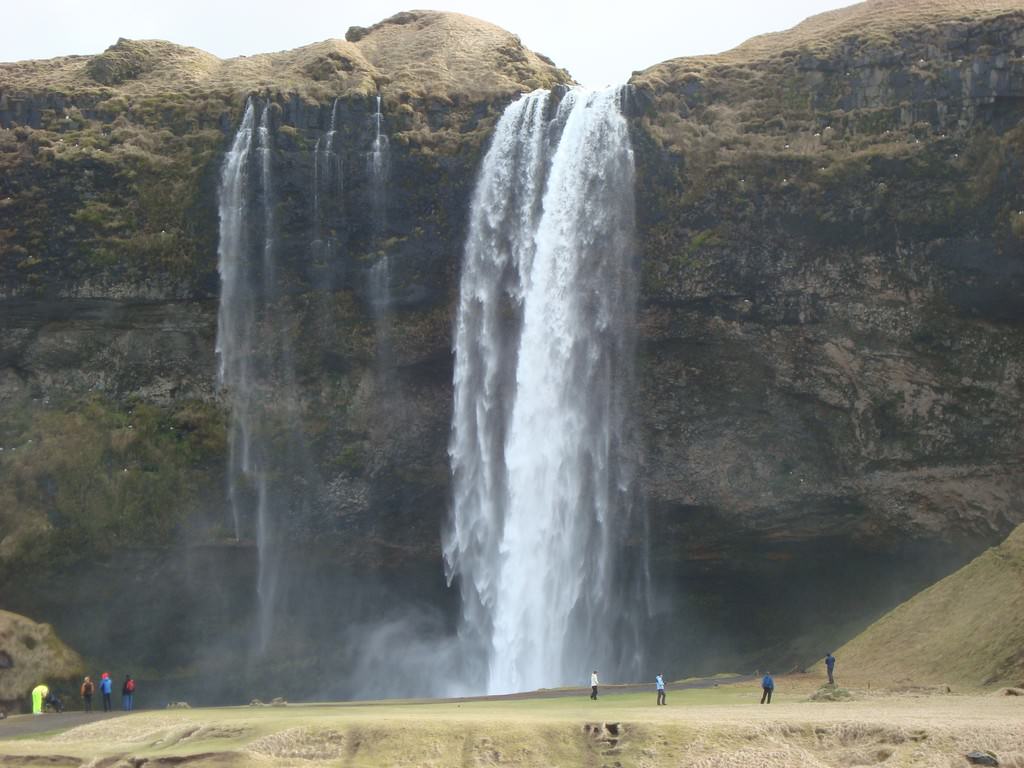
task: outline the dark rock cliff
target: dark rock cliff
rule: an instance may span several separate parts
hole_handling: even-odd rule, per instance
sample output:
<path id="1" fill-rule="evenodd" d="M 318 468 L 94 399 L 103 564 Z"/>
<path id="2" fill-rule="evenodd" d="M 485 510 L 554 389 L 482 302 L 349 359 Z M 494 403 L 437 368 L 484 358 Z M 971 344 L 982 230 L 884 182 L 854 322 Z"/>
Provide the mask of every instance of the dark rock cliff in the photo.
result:
<path id="1" fill-rule="evenodd" d="M 443 585 L 438 541 L 448 508 L 452 312 L 469 198 L 484 143 L 504 105 L 520 91 L 568 82 L 570 78 L 496 28 L 459 16 L 416 12 L 298 51 L 222 62 L 202 52 L 162 43 L 122 41 L 100 56 L 0 65 L 0 573 L 5 585 L 0 605 L 50 622 L 91 660 L 114 656 L 157 679 L 198 680 L 246 646 L 256 564 L 251 542 L 228 537 L 224 491 L 226 408 L 215 383 L 217 190 L 221 163 L 249 94 L 272 103 L 278 228 L 287 286 L 276 315 L 292 340 L 310 470 L 301 481 L 312 504 L 286 521 L 289 671 L 335 669 L 337 692 L 346 693 L 346 630 L 371 616 L 422 615 L 427 631 L 450 621 L 455 599 Z M 1024 520 L 1021 467 L 1024 336 L 1024 12 L 981 1 L 972 13 L 920 0 L 908 4 L 873 2 L 822 17 L 716 57 L 675 60 L 634 76 L 629 99 L 637 164 L 641 302 L 636 411 L 644 441 L 643 488 L 651 529 L 658 626 L 677 674 L 729 665 L 804 661 L 835 645 L 916 589 L 944 575 Z M 344 183 L 332 192 L 325 226 L 338 245 L 326 260 L 311 211 L 312 148 L 330 125 L 334 99 Z M 391 146 L 385 227 L 372 217 L 367 162 L 378 90 Z M 386 253 L 393 271 L 386 365 L 382 365 L 369 290 L 370 269 Z M 243 699 L 255 693 L 245 678 L 253 669 L 213 694 Z M 44 560 L 60 578 L 43 584 L 18 574 Z"/>
<path id="2" fill-rule="evenodd" d="M 635 76 L 640 220 L 644 293 L 641 404 L 647 435 L 647 474 L 654 529 L 673 532 L 658 540 L 659 559 L 691 574 L 730 571 L 736 587 L 716 594 L 743 595 L 744 623 L 760 615 L 758 640 L 796 631 L 818 636 L 818 653 L 835 643 L 825 626 L 858 620 L 880 595 L 907 593 L 957 560 L 1006 534 L 1023 515 L 1021 467 L 1021 326 L 1024 314 L 1024 12 L 989 3 L 972 17 L 937 3 L 873 2 L 812 19 L 787 33 L 759 38 L 723 56 L 667 62 Z"/>

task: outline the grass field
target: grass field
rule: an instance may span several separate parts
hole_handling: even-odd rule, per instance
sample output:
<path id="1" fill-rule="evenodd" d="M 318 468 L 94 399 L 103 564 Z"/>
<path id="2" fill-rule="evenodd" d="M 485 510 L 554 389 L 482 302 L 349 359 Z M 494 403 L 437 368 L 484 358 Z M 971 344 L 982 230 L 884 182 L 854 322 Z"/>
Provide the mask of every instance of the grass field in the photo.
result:
<path id="1" fill-rule="evenodd" d="M 978 749 L 996 752 L 1002 766 L 1024 766 L 1024 697 L 984 694 L 959 696 L 924 691 L 896 693 L 854 691 L 854 700 L 840 703 L 808 702 L 817 678 L 780 678 L 777 698 L 771 706 L 759 706 L 759 688 L 751 683 L 700 690 L 669 691 L 669 707 L 654 707 L 654 694 L 611 694 L 591 703 L 584 692 L 574 697 L 504 701 L 320 704 L 143 712 L 61 731 L 4 740 L 4 724 L 0 724 L 0 765 L 31 765 L 107 767 L 173 765 L 222 766 L 260 765 L 327 766 L 684 766 L 700 768 L 799 766 L 803 767 L 872 765 L 937 767 L 966 765 L 964 753 Z"/>

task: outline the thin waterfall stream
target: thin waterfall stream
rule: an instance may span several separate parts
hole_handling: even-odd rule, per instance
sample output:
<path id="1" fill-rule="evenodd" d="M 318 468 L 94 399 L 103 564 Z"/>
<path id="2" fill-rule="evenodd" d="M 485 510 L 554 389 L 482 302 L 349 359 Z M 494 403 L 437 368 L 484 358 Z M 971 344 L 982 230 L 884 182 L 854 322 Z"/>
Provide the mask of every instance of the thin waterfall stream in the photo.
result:
<path id="1" fill-rule="evenodd" d="M 218 269 L 221 280 L 217 341 L 218 382 L 230 406 L 227 494 L 236 540 L 255 539 L 258 562 L 256 590 L 258 603 L 254 651 L 265 652 L 273 634 L 279 565 L 275 517 L 286 509 L 303 503 L 282 486 L 282 479 L 295 475 L 292 466 L 303 453 L 293 438 L 299 405 L 286 325 L 278 319 L 279 304 L 285 301 L 279 286 L 274 206 L 272 109 L 269 100 L 259 107 L 251 97 L 222 168 L 219 196 L 220 227 Z"/>
<path id="2" fill-rule="evenodd" d="M 388 172 L 389 148 L 388 137 L 383 131 L 382 97 L 377 93 L 373 118 L 374 137 L 367 160 L 367 169 L 370 191 L 370 200 L 374 242 L 379 245 L 385 233 L 387 224 L 386 211 L 386 189 Z M 368 279 L 368 292 L 376 330 L 379 366 L 386 367 L 390 355 L 389 318 L 392 303 L 391 284 L 391 266 L 388 253 L 383 249 L 374 264 L 370 267 Z"/>

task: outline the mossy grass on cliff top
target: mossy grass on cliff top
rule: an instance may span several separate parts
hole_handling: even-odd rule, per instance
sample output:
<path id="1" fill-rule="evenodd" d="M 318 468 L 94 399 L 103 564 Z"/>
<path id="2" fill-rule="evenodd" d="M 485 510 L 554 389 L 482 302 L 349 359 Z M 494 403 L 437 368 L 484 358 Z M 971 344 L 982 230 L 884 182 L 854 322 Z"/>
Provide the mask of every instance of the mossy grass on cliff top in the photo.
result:
<path id="1" fill-rule="evenodd" d="M 482 100 L 571 81 L 567 73 L 523 46 L 518 37 L 496 26 L 464 15 L 429 11 L 413 11 L 396 15 L 368 29 L 354 28 L 349 35 L 354 41 L 330 39 L 289 51 L 221 59 L 200 50 L 157 40 L 119 40 L 102 54 L 0 64 L 0 99 L 17 94 L 50 92 L 69 96 L 122 94 L 127 97 L 186 92 L 215 92 L 237 96 L 255 92 L 284 92 L 317 100 L 348 96 L 367 96 L 379 91 L 387 97 Z"/>
<path id="2" fill-rule="evenodd" d="M 837 660 L 836 674 L 839 680 L 888 685 L 904 682 L 946 684 L 959 688 L 975 688 L 1003 684 L 1019 685 L 1024 678 L 1024 530 L 1022 524 L 1000 546 L 990 549 L 964 567 L 915 596 L 878 620 L 835 653 Z"/>
<path id="3" fill-rule="evenodd" d="M 881 45 L 896 42 L 900 34 L 916 27 L 929 27 L 942 24 L 975 24 L 1007 14 L 1024 14 L 1024 7 L 1019 0 L 870 0 L 812 16 L 789 30 L 759 35 L 726 52 L 713 55 L 672 59 L 655 65 L 635 75 L 634 82 L 640 84 L 655 79 L 671 80 L 690 71 L 697 71 L 710 66 L 742 66 L 765 60 L 794 55 L 829 54 L 846 43 Z"/>
<path id="4" fill-rule="evenodd" d="M 743 139 L 773 153 L 813 150 L 816 144 L 833 152 L 861 148 L 870 144 L 922 143 L 933 137 L 967 133 L 983 106 L 1014 94 L 1009 74 L 1018 64 L 1024 32 L 1024 6 L 1017 0 L 874 0 L 810 18 L 788 31 L 759 36 L 730 51 L 716 55 L 673 59 L 636 73 L 630 81 L 638 90 L 646 128 L 664 147 L 687 154 L 711 141 L 726 145 Z"/>

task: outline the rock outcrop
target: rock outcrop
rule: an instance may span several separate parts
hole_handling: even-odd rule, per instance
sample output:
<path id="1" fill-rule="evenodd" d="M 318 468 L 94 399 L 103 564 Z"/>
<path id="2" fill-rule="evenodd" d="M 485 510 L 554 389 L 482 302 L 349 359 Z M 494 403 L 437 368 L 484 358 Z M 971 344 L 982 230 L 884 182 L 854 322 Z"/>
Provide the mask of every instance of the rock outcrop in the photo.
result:
<path id="1" fill-rule="evenodd" d="M 4 607 L 36 611 L 87 653 L 114 648 L 135 667 L 175 671 L 191 698 L 310 693 L 277 686 L 208 690 L 203 670 L 231 665 L 247 642 L 256 562 L 253 541 L 228 535 L 224 495 L 227 411 L 215 383 L 217 188 L 220 166 L 249 95 L 270 105 L 283 292 L 278 315 L 289 330 L 309 459 L 308 508 L 284 521 L 290 553 L 282 591 L 291 598 L 288 681 L 329 667 L 340 692 L 352 661 L 345 634 L 372 615 L 415 617 L 423 628 L 449 627 L 456 597 L 443 584 L 438 541 L 448 510 L 452 314 L 471 188 L 486 138 L 505 105 L 523 90 L 572 84 L 569 75 L 492 25 L 457 15 L 414 11 L 300 50 L 228 60 L 160 41 L 120 41 L 101 55 L 0 65 L 0 569 Z M 627 100 L 637 164 L 641 305 L 635 414 L 643 440 L 642 488 L 651 526 L 652 576 L 662 599 L 651 626 L 683 673 L 809 660 L 998 540 L 1024 519 L 1021 465 L 1024 346 L 1024 12 L 1011 2 L 871 1 L 712 57 L 674 60 L 634 75 Z M 337 259 L 325 260 L 312 234 L 313 149 L 334 120 L 342 182 L 323 225 L 337 241 Z M 377 94 L 391 151 L 384 231 L 371 214 L 369 169 Z M 385 255 L 392 268 L 388 362 L 379 363 L 370 269 Z M 77 575 L 74 592 L 20 578 L 18 564 L 42 559 Z M 96 611 L 111 617 L 127 594 L 137 609 L 96 629 Z"/>
<path id="2" fill-rule="evenodd" d="M 31 689 L 41 683 L 46 683 L 56 692 L 60 684 L 66 683 L 64 694 L 77 693 L 77 684 L 84 668 L 83 660 L 59 639 L 51 625 L 37 623 L 26 617 L 0 609 L 0 710 L 12 714 L 29 708 Z"/>

